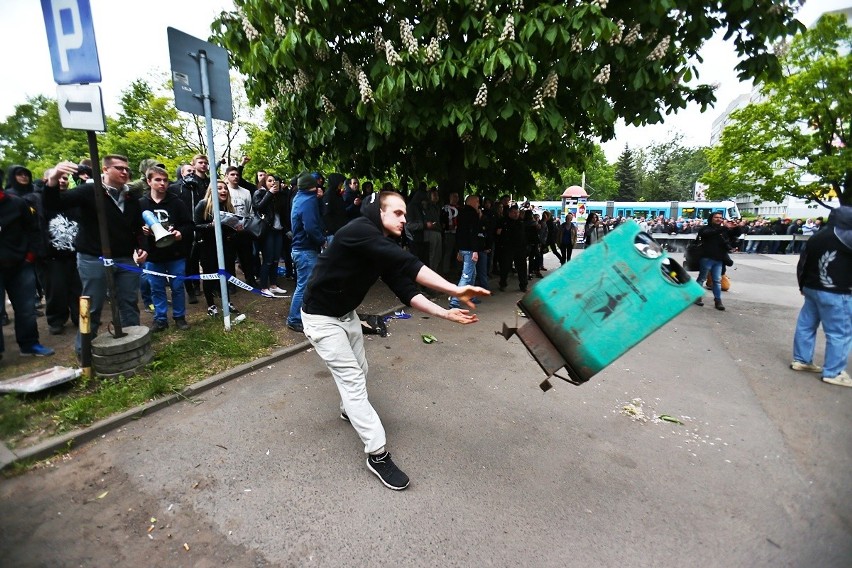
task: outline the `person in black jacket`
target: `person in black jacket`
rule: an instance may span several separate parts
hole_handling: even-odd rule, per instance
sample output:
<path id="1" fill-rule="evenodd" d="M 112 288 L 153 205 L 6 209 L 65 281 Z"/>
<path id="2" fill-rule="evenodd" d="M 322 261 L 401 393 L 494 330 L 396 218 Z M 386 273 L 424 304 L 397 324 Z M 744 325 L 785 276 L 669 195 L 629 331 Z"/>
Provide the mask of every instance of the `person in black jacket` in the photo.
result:
<path id="1" fill-rule="evenodd" d="M 462 262 L 462 272 L 458 284 L 461 287 L 475 284 L 477 276 L 477 264 L 479 260 L 479 254 L 484 250 L 485 238 L 479 205 L 480 203 L 478 195 L 469 195 L 465 200 L 465 205 L 459 210 L 456 234 L 456 244 L 458 251 L 457 259 Z M 451 309 L 460 307 L 459 299 L 451 296 L 449 304 Z M 477 298 L 473 303 L 479 303 Z"/>
<path id="2" fill-rule="evenodd" d="M 101 312 L 107 295 L 106 274 L 104 263 L 108 260 L 114 260 L 115 264 L 139 265 L 147 261 L 147 253 L 139 247 L 143 237 L 140 201 L 131 196 L 127 184 L 131 171 L 126 157 L 118 155 L 107 155 L 102 158 L 102 173 L 107 231 L 112 259 L 104 259 L 95 202 L 95 183 L 89 183 L 78 186 L 74 190 L 60 193 L 58 185 L 59 176 L 76 172 L 77 164 L 70 162 L 60 162 L 53 170 L 45 186 L 44 204 L 47 209 L 64 210 L 77 207 L 81 214 L 76 242 L 78 270 L 82 285 L 82 294 L 90 297 L 90 312 L 91 332 L 95 336 L 100 325 Z M 138 326 L 140 322 L 139 306 L 140 272 L 127 270 L 117 267 L 114 271 L 114 285 L 122 326 Z M 78 332 L 75 347 L 78 356 L 81 351 L 81 338 Z"/>
<path id="3" fill-rule="evenodd" d="M 335 233 L 347 223 L 348 219 L 342 192 L 345 179 L 343 175 L 338 173 L 331 173 L 327 181 L 327 187 L 322 196 L 321 213 L 327 236 L 327 244 L 332 241 Z"/>
<path id="4" fill-rule="evenodd" d="M 823 382 L 840 386 L 852 387 L 852 379 L 846 369 L 852 345 L 852 206 L 841 205 L 831 211 L 826 228 L 811 236 L 801 254 L 797 267 L 797 279 L 804 303 L 798 316 L 793 345 L 792 370 L 821 373 Z M 824 363 L 823 368 L 813 364 L 817 329 L 821 323 L 826 337 Z"/>
<path id="5" fill-rule="evenodd" d="M 509 208 L 506 216 L 498 221 L 496 231 L 499 253 L 501 257 L 499 261 L 500 272 L 499 277 L 499 290 L 505 291 L 507 284 L 507 279 L 513 265 L 519 281 L 519 290 L 526 293 L 528 281 L 526 228 L 523 221 L 520 217 L 520 211 L 517 204 L 512 204 Z"/>
<path id="6" fill-rule="evenodd" d="M 173 242 L 167 246 L 159 246 L 150 228 L 146 225 L 142 231 L 148 236 L 144 248 L 149 253 L 145 267 L 147 271 L 174 276 L 174 279 L 148 273 L 154 307 L 153 332 L 159 332 L 168 328 L 168 304 L 166 290 L 167 283 L 171 287 L 172 313 L 177 328 L 183 330 L 189 329 L 186 317 L 184 286 L 183 280 L 185 275 L 185 242 L 193 239 L 194 228 L 190 213 L 181 199 L 168 191 L 168 178 L 166 170 L 157 166 L 152 166 L 145 173 L 146 182 L 150 192 L 139 200 L 142 211 L 152 211 L 160 223 L 172 236 Z"/>
<path id="7" fill-rule="evenodd" d="M 282 190 L 278 178 L 273 174 L 267 173 L 264 178 L 264 186 L 256 190 L 253 195 L 254 209 L 260 215 L 267 227 L 264 235 L 257 242 L 262 258 L 259 273 L 259 285 L 263 293 L 269 297 L 283 297 L 287 291 L 277 286 L 278 266 L 282 253 L 284 242 L 285 225 L 288 209 L 288 197 L 286 189 Z"/>
<path id="8" fill-rule="evenodd" d="M 22 355 L 48 356 L 54 354 L 53 350 L 40 344 L 33 296 L 35 289 L 35 274 L 34 263 L 36 259 L 33 247 L 40 237 L 36 220 L 31 207 L 23 198 L 8 192 L 0 191 L 0 283 L 8 295 L 14 311 L 15 336 Z M 0 359 L 5 349 L 4 339 L 0 336 Z"/>
<path id="9" fill-rule="evenodd" d="M 212 199 L 219 198 L 219 212 L 235 213 L 228 188 L 224 181 L 218 179 L 215 193 L 212 185 L 208 188 L 205 198 L 198 202 L 193 213 L 196 235 L 196 242 L 200 252 L 200 260 L 202 269 L 205 274 L 217 274 L 219 269 L 217 244 L 215 238 L 215 234 Z M 221 224 L 222 242 L 225 267 L 232 266 L 236 257 L 236 246 L 234 240 L 238 230 L 243 230 L 242 225 L 238 225 L 237 229 Z M 214 299 L 221 283 L 217 280 L 205 280 L 201 283 L 207 306 L 207 314 L 212 317 L 218 316 L 219 312 Z M 230 313 L 239 313 L 233 305 L 229 304 Z"/>
<path id="10" fill-rule="evenodd" d="M 737 239 L 742 230 L 735 222 L 723 222 L 723 216 L 720 211 L 712 214 L 707 225 L 700 228 L 696 238 L 701 244 L 701 253 L 697 283 L 703 283 L 709 273 L 712 278 L 712 286 L 715 308 L 721 311 L 725 310 L 721 297 L 721 281 L 723 266 L 732 266 L 733 262 L 730 256 L 730 243 Z M 694 303 L 699 306 L 703 306 L 703 299 L 700 298 Z"/>
<path id="11" fill-rule="evenodd" d="M 386 448 L 386 435 L 380 419 L 367 397 L 366 385 L 367 365 L 361 321 L 355 311 L 380 276 L 402 302 L 430 315 L 463 324 L 478 322 L 477 316 L 464 309 L 444 309 L 417 291 L 417 284 L 457 297 L 472 309 L 472 298 L 490 294 L 486 289 L 470 286 L 461 287 L 448 282 L 399 245 L 406 221 L 406 203 L 398 193 L 382 191 L 363 203 L 362 216 L 351 221 L 337 232 L 335 239 L 319 256 L 307 285 L 301 309 L 301 317 L 305 334 L 334 377 L 341 399 L 341 418 L 351 423 L 361 439 L 367 454 L 367 466 L 389 489 L 402 490 L 408 486 L 409 479 L 393 462 Z"/>

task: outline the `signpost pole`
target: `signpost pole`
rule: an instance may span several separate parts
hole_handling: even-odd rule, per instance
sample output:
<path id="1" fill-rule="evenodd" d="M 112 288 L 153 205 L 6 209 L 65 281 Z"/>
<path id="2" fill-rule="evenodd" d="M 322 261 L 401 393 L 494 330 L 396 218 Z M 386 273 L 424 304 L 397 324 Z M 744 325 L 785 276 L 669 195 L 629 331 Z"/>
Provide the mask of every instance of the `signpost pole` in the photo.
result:
<path id="1" fill-rule="evenodd" d="M 199 50 L 195 55 L 198 60 L 200 70 L 202 91 L 200 95 L 203 105 L 208 143 L 208 161 L 216 175 L 210 178 L 211 184 L 216 184 L 218 176 L 218 164 L 215 156 L 210 92 L 208 73 L 208 58 L 205 50 Z M 227 279 L 222 272 L 225 267 L 222 230 L 221 226 L 218 191 L 216 186 L 211 191 L 214 230 L 217 253 L 217 259 L 220 272 L 219 276 L 224 326 L 225 331 L 230 331 L 231 326 Z"/>
<path id="2" fill-rule="evenodd" d="M 109 301 L 111 308 L 113 328 L 112 333 L 115 338 L 120 338 L 126 335 L 122 328 L 120 312 L 117 300 L 114 277 L 114 267 L 107 226 L 104 190 L 101 176 L 99 171 L 93 171 L 93 179 L 95 187 L 94 195 L 99 228 L 99 233 L 101 244 L 101 253 L 103 258 Z M 94 131 L 89 130 L 87 133 L 89 149 L 94 170 L 100 166 L 96 135 Z"/>

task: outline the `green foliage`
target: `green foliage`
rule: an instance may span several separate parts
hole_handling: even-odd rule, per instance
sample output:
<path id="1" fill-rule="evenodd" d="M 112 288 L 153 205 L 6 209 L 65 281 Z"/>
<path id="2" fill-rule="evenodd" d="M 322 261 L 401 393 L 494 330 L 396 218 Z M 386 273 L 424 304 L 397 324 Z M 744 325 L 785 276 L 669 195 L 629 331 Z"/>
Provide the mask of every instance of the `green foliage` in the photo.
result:
<path id="1" fill-rule="evenodd" d="M 690 62 L 715 30 L 726 29 L 743 61 L 737 66 L 743 78 L 776 76 L 779 71 L 777 58 L 766 50 L 767 42 L 795 31 L 800 26 L 792 17 L 797 0 L 775 1 L 771 11 L 755 2 L 697 3 L 689 0 L 643 3 L 627 2 L 591 3 L 424 0 L 420 2 L 325 0 L 237 0 L 237 11 L 222 13 L 213 26 L 213 39 L 230 51 L 233 64 L 247 76 L 246 93 L 253 104 L 269 103 L 271 144 L 284 148 L 301 163 L 316 164 L 328 158 L 343 170 L 376 178 L 396 168 L 400 175 L 441 180 L 454 190 L 463 189 L 465 182 L 525 191 L 534 184 L 533 171 L 551 177 L 561 168 L 581 164 L 592 152 L 594 138 L 611 139 L 618 117 L 633 125 L 652 123 L 694 101 L 704 108 L 715 100 L 710 85 L 690 86 L 688 79 L 696 72 Z"/>
<path id="2" fill-rule="evenodd" d="M 707 150 L 703 148 L 690 148 L 682 146 L 682 135 L 677 135 L 673 139 L 660 143 L 656 143 L 644 150 L 637 152 L 636 165 L 640 173 L 639 198 L 645 201 L 691 200 L 693 198 L 695 182 L 701 178 L 708 170 L 707 159 Z"/>
<path id="3" fill-rule="evenodd" d="M 614 200 L 621 201 L 636 201 L 638 196 L 639 184 L 639 173 L 637 169 L 636 162 L 633 152 L 626 145 L 617 162 L 615 177 L 618 184 L 618 190 Z"/>
<path id="4" fill-rule="evenodd" d="M 704 179 L 710 186 L 709 196 L 716 197 L 752 193 L 764 200 L 780 202 L 786 194 L 821 202 L 836 195 L 844 205 L 852 205 L 852 96 L 852 29 L 842 15 L 825 15 L 811 29 L 795 37 L 783 57 L 784 73 L 778 81 L 767 84 L 761 89 L 762 100 L 732 113 L 732 121 L 723 131 L 720 144 L 709 152 L 710 171 Z"/>
<path id="5" fill-rule="evenodd" d="M 25 103 L 16 105 L 14 113 L 0 124 L 0 163 L 4 171 L 11 164 L 22 164 L 29 168 L 38 179 L 46 169 L 53 166 L 60 160 L 69 160 L 76 161 L 88 154 L 87 136 L 85 132 L 63 129 L 60 123 L 56 101 L 43 96 L 27 98 Z"/>
<path id="6" fill-rule="evenodd" d="M 562 193 L 571 185 L 581 185 L 584 172 L 586 177 L 586 190 L 592 200 L 609 200 L 615 197 L 618 187 L 615 177 L 615 168 L 609 164 L 603 151 L 600 146 L 595 145 L 591 155 L 586 161 L 584 170 L 580 170 L 574 167 L 561 168 L 555 178 L 543 179 L 536 177 L 538 190 L 534 195 L 537 200 L 561 200 Z"/>

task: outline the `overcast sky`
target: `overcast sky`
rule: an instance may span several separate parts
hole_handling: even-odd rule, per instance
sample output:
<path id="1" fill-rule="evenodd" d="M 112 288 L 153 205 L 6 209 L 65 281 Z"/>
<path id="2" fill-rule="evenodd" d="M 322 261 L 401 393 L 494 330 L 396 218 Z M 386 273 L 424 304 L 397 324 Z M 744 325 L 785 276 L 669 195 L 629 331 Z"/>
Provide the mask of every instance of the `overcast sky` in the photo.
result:
<path id="1" fill-rule="evenodd" d="M 161 75 L 170 68 L 166 28 L 172 27 L 205 40 L 209 35 L 210 23 L 221 10 L 233 8 L 230 0 L 90 0 L 99 55 L 105 111 L 108 116 L 117 114 L 119 94 L 135 79 L 153 74 Z M 0 92 L 0 119 L 8 116 L 29 96 L 42 94 L 56 98 L 56 87 L 53 78 L 40 0 L 0 0 L 0 20 L 3 24 L 0 64 L 7 79 Z M 731 46 L 714 37 L 701 52 L 705 62 L 699 67 L 701 83 L 718 83 L 716 107 L 702 114 L 694 106 L 666 118 L 663 124 L 637 128 L 620 124 L 616 129 L 617 138 L 603 145 L 609 161 L 615 161 L 626 144 L 632 148 L 644 147 L 653 142 L 662 142 L 681 132 L 687 145 L 700 146 L 709 144 L 712 122 L 737 95 L 749 92 L 751 85 L 739 83 L 733 71 L 736 59 Z M 800 14 L 801 20 L 808 24 L 815 14 L 841 5 L 850 6 L 851 0 L 809 0 Z"/>

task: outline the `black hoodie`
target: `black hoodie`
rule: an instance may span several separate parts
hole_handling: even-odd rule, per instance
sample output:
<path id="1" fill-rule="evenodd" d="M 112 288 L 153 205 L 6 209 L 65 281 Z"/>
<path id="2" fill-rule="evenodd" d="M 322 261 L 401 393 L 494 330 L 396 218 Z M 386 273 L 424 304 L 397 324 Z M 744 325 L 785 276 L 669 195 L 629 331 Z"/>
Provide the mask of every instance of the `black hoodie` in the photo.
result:
<path id="1" fill-rule="evenodd" d="M 302 310 L 307 313 L 335 317 L 341 317 L 356 309 L 362 302 L 368 291 L 380 277 L 404 304 L 410 305 L 411 299 L 419 293 L 415 280 L 423 264 L 418 258 L 400 247 L 397 241 L 383 233 L 377 194 L 373 194 L 374 200 L 362 207 L 362 216 L 354 219 L 337 231 L 331 245 L 320 254 L 307 286 L 303 301 Z"/>
<path id="2" fill-rule="evenodd" d="M 173 228 L 181 233 L 181 241 L 177 241 L 166 247 L 160 248 L 156 246 L 154 235 L 149 235 L 143 248 L 148 251 L 148 261 L 153 263 L 169 261 L 184 258 L 186 249 L 184 242 L 192 242 L 193 238 L 194 226 L 191 216 L 184 202 L 178 197 L 166 191 L 164 199 L 158 203 L 151 198 L 150 193 L 142 197 L 139 201 L 142 212 L 148 210 L 153 212 L 165 229 Z"/>

